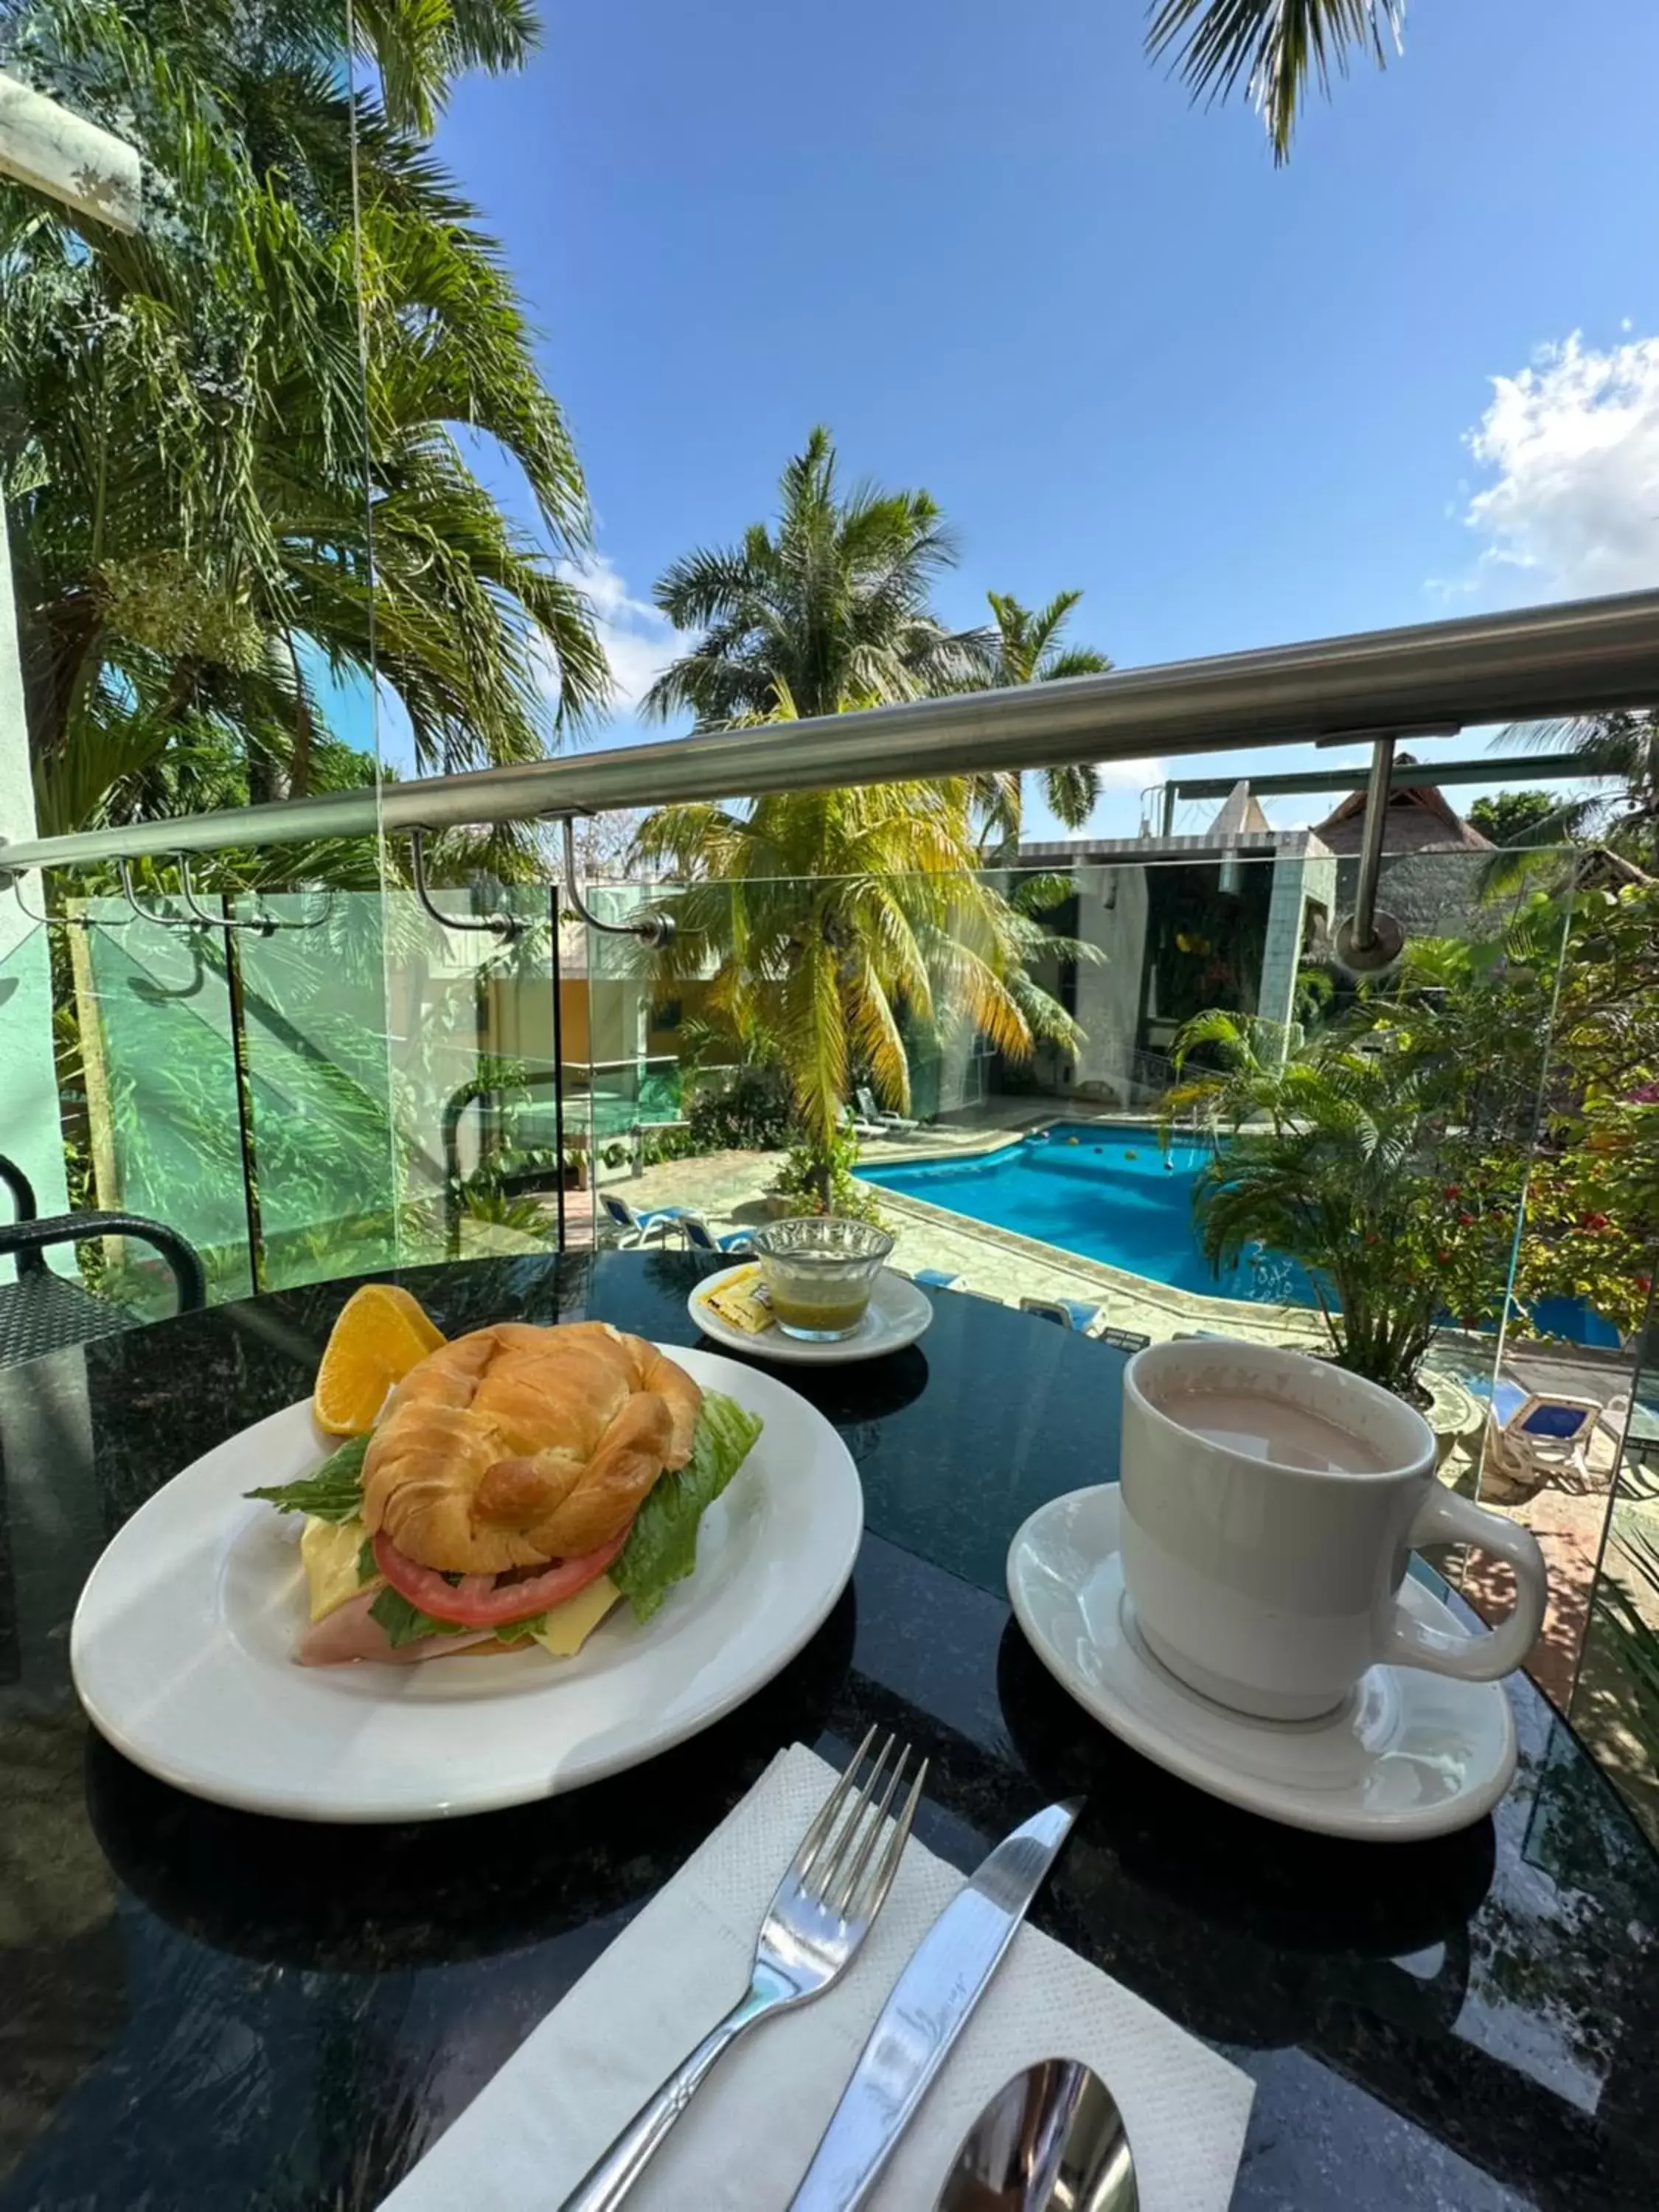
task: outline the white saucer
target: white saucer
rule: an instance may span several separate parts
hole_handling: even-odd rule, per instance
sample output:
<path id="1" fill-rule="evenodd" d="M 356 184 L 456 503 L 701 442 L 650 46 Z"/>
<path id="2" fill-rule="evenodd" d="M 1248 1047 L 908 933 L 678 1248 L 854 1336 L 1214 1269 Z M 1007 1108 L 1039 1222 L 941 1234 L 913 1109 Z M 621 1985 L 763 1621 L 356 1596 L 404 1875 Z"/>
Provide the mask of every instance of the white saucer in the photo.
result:
<path id="1" fill-rule="evenodd" d="M 918 1339 L 930 1325 L 934 1311 L 927 1295 L 905 1277 L 887 1267 L 880 1271 L 864 1316 L 852 1335 L 838 1340 L 815 1342 L 788 1337 L 776 1326 L 759 1333 L 748 1333 L 726 1322 L 706 1303 L 711 1292 L 756 1262 L 747 1259 L 700 1282 L 687 1298 L 688 1310 L 696 1326 L 714 1344 L 760 1358 L 791 1364 L 828 1365 L 866 1360 L 897 1351 Z"/>
<path id="2" fill-rule="evenodd" d="M 1153 1657 L 1136 1630 L 1123 1583 L 1119 1547 L 1120 1490 L 1114 1484 L 1075 1492 L 1046 1504 L 1018 1530 L 1008 1555 L 1007 1575 L 1012 1606 L 1035 1651 L 1061 1686 L 1107 1729 L 1163 1767 L 1222 1800 L 1297 1828 L 1370 1840 L 1412 1840 L 1456 1830 L 1485 1816 L 1504 1795 L 1516 1766 L 1516 1728 L 1502 1684 L 1469 1684 L 1411 1668 L 1373 1667 L 1337 1713 L 1310 1723 L 1268 1723 L 1231 1711 L 1184 1686 Z M 1410 1577 L 1401 1599 L 1416 1618 L 1458 1636 L 1467 1632 L 1448 1608 Z"/>

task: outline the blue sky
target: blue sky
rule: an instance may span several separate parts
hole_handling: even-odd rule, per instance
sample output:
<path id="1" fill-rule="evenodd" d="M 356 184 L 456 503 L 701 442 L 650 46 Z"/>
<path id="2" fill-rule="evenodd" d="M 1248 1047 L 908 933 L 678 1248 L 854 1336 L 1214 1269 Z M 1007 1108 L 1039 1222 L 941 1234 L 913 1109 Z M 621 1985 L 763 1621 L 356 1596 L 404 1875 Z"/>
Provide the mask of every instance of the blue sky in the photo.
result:
<path id="1" fill-rule="evenodd" d="M 666 0 L 544 1 L 545 52 L 520 77 L 465 84 L 442 127 L 439 147 L 501 240 L 540 329 L 547 379 L 568 409 L 590 479 L 602 566 L 595 578 L 619 675 L 637 690 L 673 647 L 648 605 L 651 582 L 672 557 L 769 513 L 777 472 L 816 420 L 833 427 L 848 472 L 931 489 L 958 530 L 963 558 L 939 599 L 952 621 L 982 619 L 988 587 L 1038 601 L 1064 586 L 1085 590 L 1075 634 L 1130 665 L 1659 581 L 1659 13 L 1648 0 L 1596 0 L 1593 37 L 1571 0 L 1414 0 L 1404 57 L 1381 76 L 1367 68 L 1308 112 L 1289 169 L 1274 171 L 1255 115 L 1243 104 L 1206 112 L 1143 57 L 1136 1 L 731 0 L 696 10 Z M 1097 826 L 1132 832 L 1152 767 L 1116 776 Z M 1415 749 L 1428 758 L 1485 749 L 1469 734 Z M 1249 759 L 1281 769 L 1313 756 L 1279 748 Z M 1290 800 L 1276 817 L 1307 820 L 1319 802 Z M 599 741 L 635 734 L 625 709 Z"/>

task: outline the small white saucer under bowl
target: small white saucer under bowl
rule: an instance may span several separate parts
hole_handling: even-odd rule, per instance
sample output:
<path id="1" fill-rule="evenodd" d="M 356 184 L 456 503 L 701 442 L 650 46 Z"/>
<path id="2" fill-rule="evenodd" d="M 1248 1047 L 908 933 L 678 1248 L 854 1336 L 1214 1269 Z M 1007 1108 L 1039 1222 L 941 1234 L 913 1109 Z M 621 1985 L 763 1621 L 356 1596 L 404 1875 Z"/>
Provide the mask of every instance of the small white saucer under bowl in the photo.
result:
<path id="1" fill-rule="evenodd" d="M 927 1295 L 907 1278 L 887 1267 L 880 1271 L 863 1318 L 852 1335 L 837 1340 L 812 1341 L 790 1337 L 776 1326 L 758 1333 L 745 1332 L 726 1322 L 708 1304 L 708 1294 L 757 1263 L 747 1261 L 700 1281 L 688 1298 L 688 1310 L 695 1324 L 713 1344 L 763 1359 L 810 1365 L 828 1365 L 866 1360 L 897 1351 L 915 1341 L 930 1326 L 934 1309 Z"/>
<path id="2" fill-rule="evenodd" d="M 1454 1831 L 1482 1818 L 1499 1800 L 1515 1772 L 1516 1752 L 1513 1716 L 1501 1683 L 1470 1684 L 1414 1668 L 1375 1666 L 1334 1714 L 1312 1721 L 1276 1723 L 1231 1711 L 1186 1687 L 1153 1656 L 1139 1635 L 1124 1586 L 1119 1539 L 1120 1491 L 1115 1483 L 1072 1492 L 1046 1504 L 1018 1530 L 1008 1555 L 1007 1575 L 1012 1606 L 1035 1651 L 1064 1688 L 1108 1729 L 1158 1765 L 1222 1800 L 1295 1827 L 1372 1841 L 1413 1840 Z M 1401 1595 L 1407 1607 L 1425 1623 L 1459 1635 L 1466 1632 L 1447 1607 L 1409 1577 Z"/>

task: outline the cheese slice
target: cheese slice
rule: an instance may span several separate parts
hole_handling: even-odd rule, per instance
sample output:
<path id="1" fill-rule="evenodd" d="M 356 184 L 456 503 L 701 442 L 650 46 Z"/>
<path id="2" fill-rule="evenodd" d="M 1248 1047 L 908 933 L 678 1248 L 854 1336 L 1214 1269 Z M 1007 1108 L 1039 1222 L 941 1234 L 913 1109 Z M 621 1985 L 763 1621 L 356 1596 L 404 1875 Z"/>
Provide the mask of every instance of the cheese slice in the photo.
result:
<path id="1" fill-rule="evenodd" d="M 359 1557 L 368 1533 L 361 1520 L 335 1523 L 306 1516 L 299 1550 L 307 1583 L 311 1621 L 320 1621 L 365 1589 L 384 1587 L 384 1577 L 376 1575 L 368 1583 L 359 1580 Z M 609 1577 L 601 1577 L 548 1613 L 544 1628 L 532 1638 L 553 1656 L 573 1657 L 623 1595 Z"/>
<path id="2" fill-rule="evenodd" d="M 359 1557 L 368 1532 L 357 1518 L 338 1524 L 308 1516 L 305 1519 L 300 1543 L 301 1561 L 307 1580 L 311 1622 L 320 1621 L 372 1584 L 359 1580 Z M 372 1579 L 374 1586 L 382 1585 L 384 1578 L 377 1575 Z"/>
<path id="3" fill-rule="evenodd" d="M 544 1628 L 532 1639 L 555 1657 L 573 1657 L 623 1595 L 608 1576 L 601 1576 L 570 1599 L 549 1611 Z"/>

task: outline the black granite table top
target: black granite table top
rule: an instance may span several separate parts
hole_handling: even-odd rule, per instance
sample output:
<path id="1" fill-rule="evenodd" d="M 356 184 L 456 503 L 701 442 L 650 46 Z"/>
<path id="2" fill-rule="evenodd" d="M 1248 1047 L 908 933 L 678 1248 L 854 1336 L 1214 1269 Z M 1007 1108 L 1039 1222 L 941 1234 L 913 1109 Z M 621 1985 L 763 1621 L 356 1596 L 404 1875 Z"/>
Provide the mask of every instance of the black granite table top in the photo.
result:
<path id="1" fill-rule="evenodd" d="M 348 1830 L 262 1820 L 193 1802 L 137 1771 L 90 1733 L 69 1685 L 68 1624 L 88 1567 L 125 1518 L 179 1466 L 241 1426 L 305 1395 L 331 1322 L 352 1285 L 340 1282 L 226 1306 L 0 1373 L 0 2209 L 370 2207 L 450 2122 L 610 1940 L 793 1738 L 840 1762 L 871 1720 L 898 1726 L 933 1758 L 922 1839 L 963 1869 L 1047 1797 L 1087 1789 L 1088 1808 L 1033 1917 L 1247 2070 L 1258 2084 L 1237 2206 L 1654 2210 L 1659 2204 L 1659 1863 L 1570 1732 L 1523 1680 L 1511 1684 L 1522 1765 L 1497 1815 L 1450 1839 L 1393 1847 L 1334 1842 L 1279 1828 L 1208 1800 L 1114 1741 L 1054 1685 L 1010 1619 L 1001 1576 L 1008 1536 L 1037 1502 L 1115 1472 L 1121 1354 L 1025 1316 L 946 1293 L 923 1342 L 883 1362 L 791 1377 L 841 1430 L 863 1476 L 868 1528 L 853 1585 L 806 1651 L 738 1714 L 647 1767 L 546 1804 L 446 1824 Z M 600 1317 L 666 1340 L 694 1341 L 683 1300 L 705 1264 L 675 1254 L 474 1262 L 403 1277 L 449 1334 L 497 1318 Z"/>

